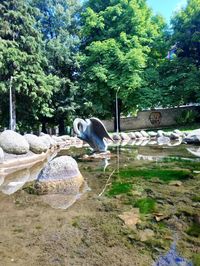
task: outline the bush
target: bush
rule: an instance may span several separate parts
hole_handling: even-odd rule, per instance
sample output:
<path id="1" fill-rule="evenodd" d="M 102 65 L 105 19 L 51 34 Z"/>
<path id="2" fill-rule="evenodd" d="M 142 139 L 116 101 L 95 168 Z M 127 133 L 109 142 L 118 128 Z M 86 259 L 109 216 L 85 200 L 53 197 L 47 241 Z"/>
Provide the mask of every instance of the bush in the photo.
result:
<path id="1" fill-rule="evenodd" d="M 193 110 L 184 110 L 179 117 L 176 118 L 176 121 L 178 125 L 182 125 L 190 123 L 193 123 L 197 121 L 197 119 L 199 116 L 198 112 Z"/>

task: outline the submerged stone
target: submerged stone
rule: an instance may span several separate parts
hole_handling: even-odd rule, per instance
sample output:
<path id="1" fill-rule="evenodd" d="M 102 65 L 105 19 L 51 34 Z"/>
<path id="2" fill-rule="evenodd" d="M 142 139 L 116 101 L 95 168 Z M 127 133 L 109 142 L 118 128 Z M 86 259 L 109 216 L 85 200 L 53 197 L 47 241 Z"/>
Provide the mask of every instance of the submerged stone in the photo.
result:
<path id="1" fill-rule="evenodd" d="M 38 194 L 59 193 L 75 194 L 79 192 L 80 187 L 84 184 L 84 180 L 78 168 L 77 162 L 71 157 L 69 156 L 61 156 L 54 159 L 48 163 L 46 167 L 42 170 L 38 177 L 37 181 L 35 185 L 35 189 L 37 190 Z"/>

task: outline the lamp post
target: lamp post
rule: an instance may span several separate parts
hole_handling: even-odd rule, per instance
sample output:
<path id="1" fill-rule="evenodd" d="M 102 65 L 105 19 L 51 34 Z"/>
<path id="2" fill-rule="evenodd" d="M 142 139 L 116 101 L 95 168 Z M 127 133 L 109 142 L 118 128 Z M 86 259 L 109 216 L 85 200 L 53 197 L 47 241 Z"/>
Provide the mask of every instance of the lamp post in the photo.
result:
<path id="1" fill-rule="evenodd" d="M 9 105 L 10 117 L 9 126 L 10 130 L 13 130 L 13 113 L 12 98 L 12 85 L 13 77 L 12 75 L 10 79 L 9 94 Z"/>
<path id="2" fill-rule="evenodd" d="M 16 115 L 15 111 L 16 113 L 15 107 L 16 109 L 15 102 L 15 91 L 13 95 L 13 93 L 12 86 L 14 78 L 14 76 L 11 76 L 10 80 L 9 89 L 9 108 L 10 118 L 9 125 L 9 129 L 15 131 L 16 129 Z"/>
<path id="3" fill-rule="evenodd" d="M 120 87 L 118 87 L 116 93 L 116 98 L 115 103 L 116 101 L 116 132 L 118 135 L 119 131 L 119 122 L 118 117 L 119 119 L 118 115 L 119 116 L 118 101 L 118 93 L 120 89 Z"/>

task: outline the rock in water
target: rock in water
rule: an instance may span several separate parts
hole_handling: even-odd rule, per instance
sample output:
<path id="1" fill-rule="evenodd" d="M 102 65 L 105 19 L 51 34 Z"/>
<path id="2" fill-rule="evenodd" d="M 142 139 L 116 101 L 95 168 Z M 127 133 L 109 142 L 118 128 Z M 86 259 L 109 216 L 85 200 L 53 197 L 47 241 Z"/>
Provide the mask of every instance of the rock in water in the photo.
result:
<path id="1" fill-rule="evenodd" d="M 77 162 L 71 157 L 69 156 L 62 156 L 56 158 L 49 162 L 45 168 L 43 169 L 39 175 L 35 185 L 38 194 L 59 193 L 70 194 L 74 194 L 79 193 L 81 187 L 84 183 L 84 180 L 78 168 Z"/>
<path id="2" fill-rule="evenodd" d="M 193 266 L 193 264 L 185 259 L 181 257 L 177 254 L 176 247 L 176 246 L 177 245 L 173 244 L 170 249 L 168 253 L 164 256 L 162 256 L 158 259 L 159 260 L 152 265 L 154 266 Z"/>
<path id="3" fill-rule="evenodd" d="M 0 146 L 0 162 L 1 164 L 4 160 L 4 153 L 2 148 Z"/>
<path id="4" fill-rule="evenodd" d="M 157 138 L 157 141 L 158 145 L 165 145 L 170 143 L 170 138 L 163 136 L 161 136 Z"/>
<path id="5" fill-rule="evenodd" d="M 25 138 L 21 135 L 11 130 L 6 130 L 0 134 L 0 146 L 5 152 L 19 155 L 22 154 L 26 154 L 29 150 L 29 145 Z"/>

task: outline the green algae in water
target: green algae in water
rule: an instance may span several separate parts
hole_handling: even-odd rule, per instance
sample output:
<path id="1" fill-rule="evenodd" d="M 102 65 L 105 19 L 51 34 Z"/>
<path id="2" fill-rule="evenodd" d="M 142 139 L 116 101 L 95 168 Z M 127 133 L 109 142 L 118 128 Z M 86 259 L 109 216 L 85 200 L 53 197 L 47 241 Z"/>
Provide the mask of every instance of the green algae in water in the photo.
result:
<path id="1" fill-rule="evenodd" d="M 191 177 L 191 172 L 188 170 L 163 169 L 159 168 L 153 169 L 132 169 L 128 168 L 130 169 L 125 169 L 120 171 L 120 177 L 123 178 L 128 179 L 136 177 L 142 177 L 147 180 L 155 178 L 159 178 L 161 180 L 165 182 L 168 182 L 174 180 L 185 180 Z"/>
<path id="2" fill-rule="evenodd" d="M 140 199 L 135 202 L 134 207 L 138 207 L 140 211 L 140 213 L 146 214 L 151 213 L 154 211 L 155 211 L 156 203 L 156 201 L 154 199 L 150 198 L 142 198 L 144 199 Z"/>
<path id="3" fill-rule="evenodd" d="M 110 190 L 107 193 L 108 196 L 115 196 L 121 194 L 125 194 L 131 191 L 132 187 L 132 184 L 128 183 L 113 183 Z"/>
<path id="4" fill-rule="evenodd" d="M 193 255 L 193 260 L 194 266 L 199 266 L 200 264 L 200 253 L 198 254 Z"/>
<path id="5" fill-rule="evenodd" d="M 200 225 L 196 223 L 193 223 L 191 227 L 187 230 L 187 234 L 194 237 L 199 237 L 200 235 Z"/>

